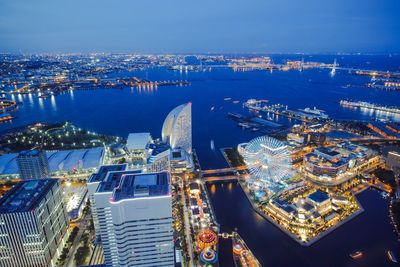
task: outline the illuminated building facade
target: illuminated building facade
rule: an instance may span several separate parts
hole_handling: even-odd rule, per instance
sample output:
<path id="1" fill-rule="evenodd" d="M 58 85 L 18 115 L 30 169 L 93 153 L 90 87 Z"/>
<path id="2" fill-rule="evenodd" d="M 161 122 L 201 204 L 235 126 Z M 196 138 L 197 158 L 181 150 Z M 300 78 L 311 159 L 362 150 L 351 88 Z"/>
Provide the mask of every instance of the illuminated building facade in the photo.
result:
<path id="1" fill-rule="evenodd" d="M 104 251 L 106 266 L 174 266 L 174 250 L 172 220 L 172 199 L 170 189 L 170 177 L 167 172 L 153 173 L 140 173 L 140 171 L 122 171 L 120 172 L 110 172 L 99 185 L 93 196 L 94 204 L 98 220 L 98 227 Z"/>
<path id="2" fill-rule="evenodd" d="M 162 141 L 170 145 L 172 149 L 181 149 L 185 150 L 188 154 L 192 154 L 192 133 L 191 102 L 181 105 L 175 108 L 169 113 L 164 122 L 162 129 Z"/>
<path id="3" fill-rule="evenodd" d="M 68 217 L 63 200 L 60 181 L 57 179 L 38 179 L 36 180 L 26 180 L 17 184 L 0 199 L 0 266 L 9 267 L 19 266 L 20 267 L 40 267 L 55 266 L 55 260 L 59 255 L 59 248 L 61 248 L 63 238 L 67 230 L 68 224 Z"/>

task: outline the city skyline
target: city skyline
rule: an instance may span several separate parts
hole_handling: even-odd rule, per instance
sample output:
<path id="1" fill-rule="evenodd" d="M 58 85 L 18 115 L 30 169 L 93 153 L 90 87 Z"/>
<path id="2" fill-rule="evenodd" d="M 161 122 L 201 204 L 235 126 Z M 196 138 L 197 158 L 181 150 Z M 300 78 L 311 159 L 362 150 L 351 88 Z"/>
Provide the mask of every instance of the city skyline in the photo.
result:
<path id="1" fill-rule="evenodd" d="M 398 53 L 400 45 L 400 25 L 396 11 L 400 9 L 398 1 L 353 1 L 349 3 L 343 0 L 326 3 L 314 0 L 298 3 L 292 3 L 288 1 L 257 1 L 252 4 L 228 1 L 193 3 L 181 1 L 144 3 L 122 0 L 112 4 L 105 1 L 58 1 L 12 1 L 0 0 L 0 52 L 25 53 L 126 52 L 155 53 L 324 53 Z"/>

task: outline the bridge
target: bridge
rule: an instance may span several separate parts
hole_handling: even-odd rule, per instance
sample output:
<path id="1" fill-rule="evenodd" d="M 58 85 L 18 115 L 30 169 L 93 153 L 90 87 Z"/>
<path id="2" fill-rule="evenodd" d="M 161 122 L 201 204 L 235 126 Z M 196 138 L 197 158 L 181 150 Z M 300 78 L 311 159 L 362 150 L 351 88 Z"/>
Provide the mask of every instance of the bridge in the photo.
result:
<path id="1" fill-rule="evenodd" d="M 231 172 L 243 170 L 246 170 L 247 168 L 247 166 L 246 165 L 242 165 L 240 166 L 235 167 L 231 167 L 216 169 L 203 170 L 200 172 L 204 175 L 209 174 L 215 174 L 222 173 L 220 174 Z"/>
<path id="2" fill-rule="evenodd" d="M 225 176 L 220 176 L 204 177 L 202 178 L 204 182 L 210 182 L 227 181 L 233 181 L 237 180 L 242 176 L 234 175 L 227 175 Z"/>

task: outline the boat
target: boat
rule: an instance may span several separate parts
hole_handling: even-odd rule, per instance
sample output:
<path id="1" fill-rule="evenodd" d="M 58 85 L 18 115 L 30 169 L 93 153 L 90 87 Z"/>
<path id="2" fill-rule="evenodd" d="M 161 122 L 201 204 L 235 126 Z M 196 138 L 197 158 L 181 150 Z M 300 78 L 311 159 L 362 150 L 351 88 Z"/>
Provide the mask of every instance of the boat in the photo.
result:
<path id="1" fill-rule="evenodd" d="M 232 102 L 235 104 L 237 104 L 241 102 L 237 100 L 236 100 Z"/>
<path id="2" fill-rule="evenodd" d="M 364 254 L 360 251 L 356 251 L 356 252 L 350 254 L 350 257 L 354 259 L 358 259 L 362 257 L 363 255 Z"/>
<path id="3" fill-rule="evenodd" d="M 215 150 L 215 147 L 214 140 L 211 140 L 210 143 L 211 150 Z"/>
<path id="4" fill-rule="evenodd" d="M 395 263 L 398 263 L 398 261 L 393 252 L 394 251 L 389 250 L 388 252 L 387 250 L 387 255 L 390 260 Z"/>
<path id="5" fill-rule="evenodd" d="M 229 98 L 224 98 L 224 101 L 228 101 L 232 99 L 228 97 Z"/>
<path id="6" fill-rule="evenodd" d="M 251 251 L 247 246 L 244 241 L 239 235 L 237 232 L 233 232 L 232 243 L 232 249 L 233 253 L 234 263 L 236 267 L 261 267 L 261 265 L 257 259 Z"/>
<path id="7" fill-rule="evenodd" d="M 215 108 L 213 105 L 210 110 L 211 111 L 213 111 Z"/>
<path id="8" fill-rule="evenodd" d="M 325 111 L 318 109 L 315 107 L 312 109 L 307 107 L 303 109 L 299 109 L 299 111 L 304 112 L 302 113 L 314 115 L 323 119 L 328 119 L 328 115 L 325 112 Z"/>

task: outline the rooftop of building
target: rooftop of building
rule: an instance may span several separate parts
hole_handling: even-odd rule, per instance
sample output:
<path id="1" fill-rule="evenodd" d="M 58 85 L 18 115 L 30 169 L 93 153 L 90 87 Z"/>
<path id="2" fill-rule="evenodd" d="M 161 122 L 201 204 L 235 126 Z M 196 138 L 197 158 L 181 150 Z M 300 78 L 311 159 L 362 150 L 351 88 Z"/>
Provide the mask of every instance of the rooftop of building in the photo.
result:
<path id="1" fill-rule="evenodd" d="M 321 147 L 316 149 L 315 148 L 315 152 L 317 152 L 325 154 L 329 156 L 334 157 L 340 155 L 340 153 L 336 151 L 329 147 L 330 148 Z"/>
<path id="2" fill-rule="evenodd" d="M 22 181 L 17 184 L 4 195 L 0 200 L 0 213 L 27 212 L 33 210 L 42 199 L 58 180 L 59 179 L 37 179 L 33 180 L 28 180 Z"/>
<path id="3" fill-rule="evenodd" d="M 108 171 L 104 179 L 100 183 L 99 188 L 98 186 L 97 192 L 112 192 L 120 183 L 123 176 L 133 174 L 138 174 L 142 172 L 142 170 L 123 170 L 119 171 Z"/>
<path id="4" fill-rule="evenodd" d="M 158 173 L 132 174 L 127 174 L 123 175 L 122 179 L 118 187 L 114 189 L 113 198 L 114 201 L 119 201 L 124 199 L 128 199 L 144 197 L 152 197 L 168 195 L 170 194 L 170 180 L 168 172 L 160 172 Z"/>
<path id="5" fill-rule="evenodd" d="M 48 160 L 49 165 L 49 169 L 51 173 L 61 171 L 73 171 L 79 169 L 90 169 L 97 168 L 101 164 L 104 154 L 104 147 L 96 147 L 94 148 L 82 149 L 70 150 L 50 151 L 46 151 L 46 155 Z M 11 153 L 0 156 L 0 175 L 9 175 L 18 173 L 17 158 L 19 154 L 17 153 Z"/>
<path id="6" fill-rule="evenodd" d="M 89 178 L 89 182 L 103 182 L 106 177 L 108 173 L 108 172 L 117 171 L 121 171 L 126 170 L 127 166 L 127 164 L 116 164 L 112 165 L 104 165 L 99 168 L 98 172 L 94 174 Z"/>
<path id="7" fill-rule="evenodd" d="M 318 203 L 322 203 L 327 200 L 329 199 L 329 195 L 325 192 L 320 190 L 318 190 L 308 196 L 308 199 L 312 200 L 314 202 Z"/>
<path id="8" fill-rule="evenodd" d="M 39 156 L 41 152 L 42 151 L 38 150 L 32 149 L 34 150 L 28 150 L 20 151 L 18 156 L 23 157 L 32 157 Z"/>
<path id="9" fill-rule="evenodd" d="M 321 156 L 314 153 L 309 153 L 311 154 L 307 154 L 305 157 L 308 162 L 312 163 L 321 167 L 328 167 L 335 168 L 348 164 L 348 162 L 349 158 L 342 158 L 334 160 L 331 160 L 327 158 Z"/>
<path id="10" fill-rule="evenodd" d="M 130 133 L 128 136 L 127 142 L 127 146 L 128 150 L 142 150 L 146 149 L 148 145 L 152 138 L 150 133 Z"/>

